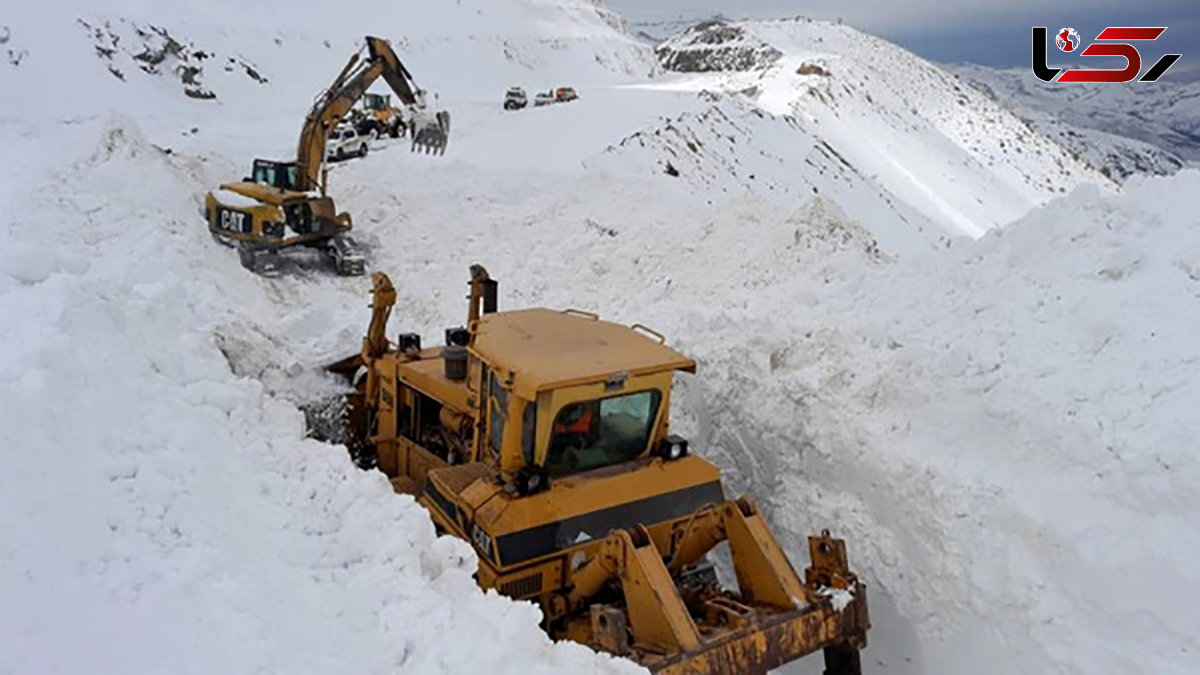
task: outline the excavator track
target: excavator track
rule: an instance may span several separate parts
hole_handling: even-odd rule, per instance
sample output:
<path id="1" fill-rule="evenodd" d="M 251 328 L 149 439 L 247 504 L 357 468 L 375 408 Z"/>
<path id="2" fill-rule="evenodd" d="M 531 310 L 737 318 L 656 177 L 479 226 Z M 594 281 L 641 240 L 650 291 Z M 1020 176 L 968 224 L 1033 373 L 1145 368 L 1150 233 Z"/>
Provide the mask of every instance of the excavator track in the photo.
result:
<path id="1" fill-rule="evenodd" d="M 349 236 L 339 235 L 332 238 L 328 243 L 325 249 L 326 253 L 331 259 L 338 274 L 342 276 L 361 276 L 365 274 L 365 259 L 358 245 Z"/>

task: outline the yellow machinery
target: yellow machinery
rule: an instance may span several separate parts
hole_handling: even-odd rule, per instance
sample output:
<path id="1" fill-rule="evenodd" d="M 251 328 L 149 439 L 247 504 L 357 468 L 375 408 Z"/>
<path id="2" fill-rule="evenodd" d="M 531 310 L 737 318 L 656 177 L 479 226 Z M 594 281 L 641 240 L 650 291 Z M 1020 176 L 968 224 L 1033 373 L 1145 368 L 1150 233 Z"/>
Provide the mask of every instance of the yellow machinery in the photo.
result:
<path id="1" fill-rule="evenodd" d="M 373 134 L 377 137 L 389 136 L 395 139 L 405 135 L 407 127 L 405 111 L 392 105 L 390 95 L 367 92 L 362 96 L 362 108 L 353 108 L 350 114 L 356 130 L 363 135 Z M 414 109 L 419 110 L 424 108 L 422 101 L 425 93 L 421 90 L 415 90 L 414 94 L 418 102 Z"/>
<path id="2" fill-rule="evenodd" d="M 373 274 L 373 314 L 360 351 L 328 367 L 356 382 L 344 412 L 344 438 L 359 462 L 379 466 L 399 492 L 415 495 L 440 529 L 470 542 L 479 556 L 477 578 L 481 586 L 541 604 L 548 633 L 630 658 L 659 673 L 760 673 L 822 649 L 828 675 L 857 675 L 869 625 L 865 587 L 848 568 L 844 543 L 825 532 L 809 539 L 811 563 L 801 580 L 750 498 L 727 499 L 716 466 L 689 452 L 688 441 L 669 432 L 669 404 L 675 371 L 694 372 L 696 362 L 665 345 L 664 337 L 645 327 L 613 324 L 586 312 L 539 309 L 496 312 L 497 285 L 481 266 L 473 266 L 467 326 L 446 331 L 446 346 L 423 348 L 417 334 L 401 334 L 393 345 L 384 330 L 397 293 L 385 274 Z M 722 589 L 706 556 L 726 541 L 738 589 Z"/>
<path id="3" fill-rule="evenodd" d="M 415 108 L 412 137 L 413 150 L 442 154 L 449 139 L 449 114 L 443 110 L 431 116 L 423 111 L 423 99 L 404 66 L 385 39 L 366 37 L 367 57 L 355 53 L 330 86 L 316 99 L 303 124 L 295 162 L 254 159 L 251 175 L 239 182 L 223 184 L 206 195 L 205 209 L 209 230 L 218 241 L 237 246 L 243 265 L 257 272 L 275 270 L 277 254 L 285 248 L 303 246 L 320 249 L 332 258 L 339 275 L 364 274 L 364 260 L 347 235 L 351 228 L 350 214 L 337 212 L 327 193 L 326 148 L 329 134 L 377 78 L 383 77 L 402 102 Z"/>

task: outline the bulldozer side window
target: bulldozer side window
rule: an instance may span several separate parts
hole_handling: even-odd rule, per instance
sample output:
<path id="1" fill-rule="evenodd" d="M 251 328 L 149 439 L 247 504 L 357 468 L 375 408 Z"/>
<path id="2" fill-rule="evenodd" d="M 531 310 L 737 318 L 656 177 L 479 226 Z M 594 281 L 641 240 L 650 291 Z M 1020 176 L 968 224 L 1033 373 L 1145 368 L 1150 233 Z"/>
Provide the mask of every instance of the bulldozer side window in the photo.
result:
<path id="1" fill-rule="evenodd" d="M 570 404 L 559 410 L 553 425 L 546 465 L 551 474 L 558 475 L 583 471 L 628 461 L 640 455 L 646 448 L 662 395 L 656 389 Z"/>
<path id="2" fill-rule="evenodd" d="M 507 402 L 507 393 L 501 385 L 499 380 L 493 372 L 490 376 L 490 393 L 491 407 L 489 431 L 489 439 L 491 448 L 498 454 L 501 449 L 505 419 L 505 413 Z"/>
<path id="3" fill-rule="evenodd" d="M 534 464 L 534 450 L 536 435 L 536 424 L 537 404 L 534 402 L 526 402 L 523 413 L 522 426 L 522 450 L 525 461 L 528 466 Z"/>

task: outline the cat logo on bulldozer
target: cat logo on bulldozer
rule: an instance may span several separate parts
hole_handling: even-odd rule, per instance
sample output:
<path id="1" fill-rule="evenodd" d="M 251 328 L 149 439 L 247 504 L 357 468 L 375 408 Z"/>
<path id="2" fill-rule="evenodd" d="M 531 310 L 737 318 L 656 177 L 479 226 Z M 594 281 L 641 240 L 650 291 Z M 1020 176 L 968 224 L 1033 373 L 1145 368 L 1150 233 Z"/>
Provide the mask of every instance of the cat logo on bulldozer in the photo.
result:
<path id="1" fill-rule="evenodd" d="M 249 215 L 243 212 L 222 208 L 218 208 L 218 227 L 224 231 L 249 233 L 251 231 Z"/>

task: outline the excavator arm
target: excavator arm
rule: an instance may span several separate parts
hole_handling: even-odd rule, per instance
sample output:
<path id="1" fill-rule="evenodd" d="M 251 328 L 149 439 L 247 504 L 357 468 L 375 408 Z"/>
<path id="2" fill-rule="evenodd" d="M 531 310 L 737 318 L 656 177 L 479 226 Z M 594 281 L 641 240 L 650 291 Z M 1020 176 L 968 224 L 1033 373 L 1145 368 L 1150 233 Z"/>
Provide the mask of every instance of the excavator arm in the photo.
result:
<path id="1" fill-rule="evenodd" d="M 380 38 L 368 36 L 366 40 L 367 55 L 365 59 L 358 53 L 354 54 L 333 82 L 315 101 L 304 122 L 297 151 L 298 177 L 297 190 L 304 191 L 319 189 L 325 192 L 325 182 L 322 175 L 328 134 L 381 75 L 403 103 L 418 109 L 424 106 L 411 76 L 387 41 Z M 431 116 L 419 110 L 413 133 L 413 148 L 442 154 L 448 141 L 449 115 L 444 110 Z"/>

